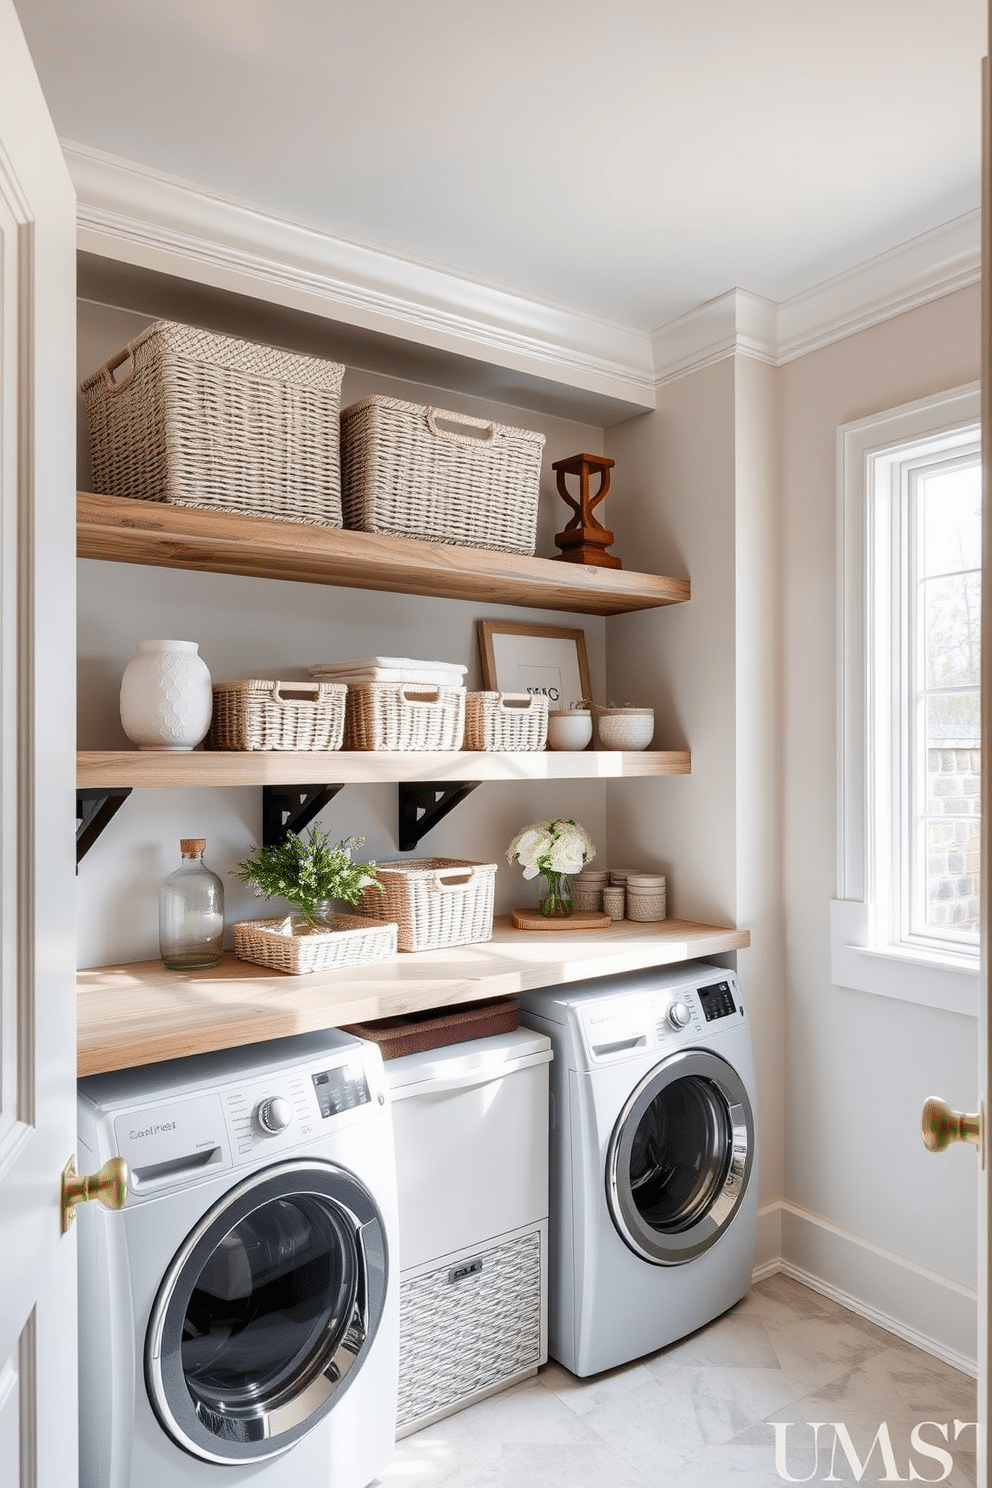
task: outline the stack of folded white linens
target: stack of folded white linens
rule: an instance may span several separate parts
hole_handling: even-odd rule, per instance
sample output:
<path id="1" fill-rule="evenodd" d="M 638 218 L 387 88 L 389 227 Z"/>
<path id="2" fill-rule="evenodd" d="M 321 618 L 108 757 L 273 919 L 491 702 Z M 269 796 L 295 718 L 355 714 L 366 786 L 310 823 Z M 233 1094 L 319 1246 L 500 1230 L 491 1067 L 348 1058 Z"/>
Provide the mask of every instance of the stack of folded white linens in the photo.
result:
<path id="1" fill-rule="evenodd" d="M 406 658 L 378 656 L 346 661 L 333 661 L 313 665 L 309 669 L 311 676 L 318 680 L 348 683 L 377 682 L 390 682 L 406 684 L 421 684 L 448 687 L 463 687 L 467 667 L 459 664 Z"/>

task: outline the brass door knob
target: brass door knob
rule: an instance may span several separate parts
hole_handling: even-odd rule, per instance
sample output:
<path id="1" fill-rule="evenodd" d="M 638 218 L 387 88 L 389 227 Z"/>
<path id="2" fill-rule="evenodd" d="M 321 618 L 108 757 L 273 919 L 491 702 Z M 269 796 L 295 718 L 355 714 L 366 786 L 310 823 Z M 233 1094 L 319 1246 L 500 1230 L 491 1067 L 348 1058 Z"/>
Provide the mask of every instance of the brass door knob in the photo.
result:
<path id="1" fill-rule="evenodd" d="M 930 1098 L 923 1105 L 921 1123 L 924 1144 L 931 1152 L 941 1152 L 954 1142 L 968 1142 L 980 1149 L 982 1142 L 982 1122 L 980 1113 L 966 1114 L 951 1110 L 942 1099 Z"/>
<path id="2" fill-rule="evenodd" d="M 75 1157 L 71 1155 L 62 1172 L 61 1203 L 61 1228 L 64 1235 L 74 1223 L 76 1204 L 96 1199 L 108 1209 L 117 1210 L 123 1208 L 127 1197 L 128 1169 L 126 1161 L 120 1157 L 111 1158 L 94 1174 L 81 1176 L 77 1173 Z"/>

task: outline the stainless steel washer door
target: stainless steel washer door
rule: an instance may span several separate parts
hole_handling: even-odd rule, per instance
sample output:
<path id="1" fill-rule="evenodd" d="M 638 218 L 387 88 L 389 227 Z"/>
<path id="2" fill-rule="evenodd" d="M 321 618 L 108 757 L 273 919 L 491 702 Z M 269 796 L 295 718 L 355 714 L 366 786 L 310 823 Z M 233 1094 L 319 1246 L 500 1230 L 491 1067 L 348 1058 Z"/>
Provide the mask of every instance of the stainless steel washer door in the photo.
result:
<path id="1" fill-rule="evenodd" d="M 680 1264 L 692 1259 L 716 1243 L 738 1210 L 750 1177 L 754 1153 L 754 1119 L 748 1095 L 738 1074 L 729 1063 L 710 1051 L 694 1049 L 677 1053 L 651 1070 L 631 1093 L 615 1125 L 608 1152 L 606 1175 L 607 1198 L 613 1222 L 626 1244 L 645 1260 L 658 1264 Z"/>
<path id="2" fill-rule="evenodd" d="M 147 1329 L 145 1351 L 146 1386 L 156 1415 L 169 1436 L 188 1452 L 207 1461 L 226 1464 L 258 1461 L 287 1449 L 326 1416 L 361 1366 L 374 1338 L 384 1307 L 388 1264 L 384 1227 L 372 1195 L 350 1174 L 332 1164 L 314 1159 L 282 1162 L 256 1173 L 228 1192 L 204 1216 L 177 1252 L 160 1286 Z"/>

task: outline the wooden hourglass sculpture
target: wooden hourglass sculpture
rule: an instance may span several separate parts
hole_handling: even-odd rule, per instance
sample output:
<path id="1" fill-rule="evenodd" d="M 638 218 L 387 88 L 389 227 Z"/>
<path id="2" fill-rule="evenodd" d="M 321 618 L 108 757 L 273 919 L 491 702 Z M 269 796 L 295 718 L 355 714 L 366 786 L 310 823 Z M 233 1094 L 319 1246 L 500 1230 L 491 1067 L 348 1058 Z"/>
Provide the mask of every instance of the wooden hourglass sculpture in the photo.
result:
<path id="1" fill-rule="evenodd" d="M 620 558 L 605 550 L 614 542 L 614 533 L 604 528 L 593 514 L 593 509 L 606 497 L 610 484 L 610 472 L 615 463 L 612 459 L 585 453 L 580 453 L 551 464 L 556 473 L 558 494 L 572 507 L 575 514 L 562 532 L 555 535 L 555 544 L 563 551 L 553 556 L 560 561 L 619 569 L 623 566 Z M 566 475 L 579 476 L 579 501 L 575 500 L 567 488 Z M 589 484 L 590 472 L 598 472 L 600 477 L 599 489 L 590 497 Z"/>

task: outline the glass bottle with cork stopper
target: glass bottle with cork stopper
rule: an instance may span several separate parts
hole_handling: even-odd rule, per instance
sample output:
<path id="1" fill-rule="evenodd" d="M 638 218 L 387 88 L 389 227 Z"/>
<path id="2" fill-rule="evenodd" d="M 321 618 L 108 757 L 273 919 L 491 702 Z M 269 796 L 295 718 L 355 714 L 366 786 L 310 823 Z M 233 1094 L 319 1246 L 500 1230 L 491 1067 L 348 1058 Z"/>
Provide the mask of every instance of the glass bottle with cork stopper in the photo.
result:
<path id="1" fill-rule="evenodd" d="M 203 863 L 206 839 L 180 839 L 181 865 L 162 882 L 159 911 L 160 953 L 166 968 L 174 970 L 194 970 L 213 966 L 221 960 L 224 928 L 224 888 L 221 879 Z"/>

